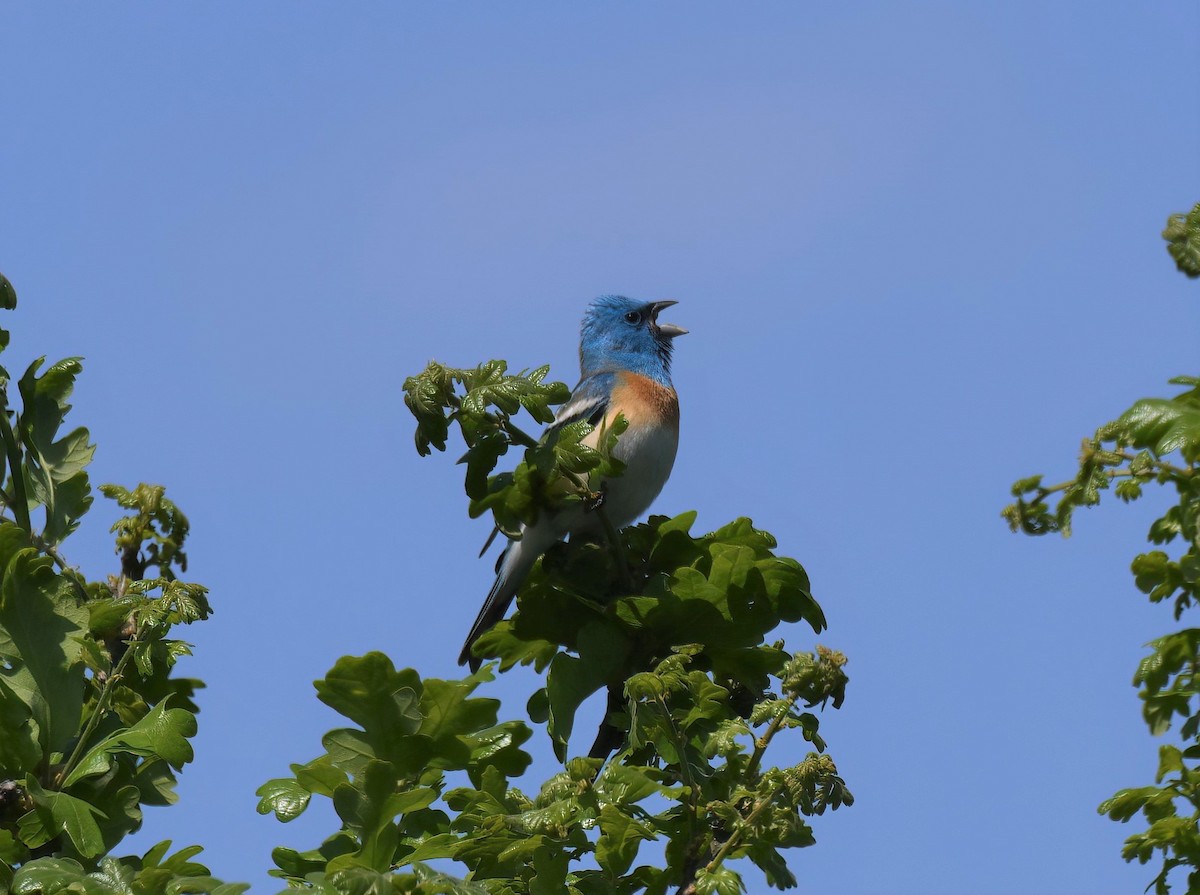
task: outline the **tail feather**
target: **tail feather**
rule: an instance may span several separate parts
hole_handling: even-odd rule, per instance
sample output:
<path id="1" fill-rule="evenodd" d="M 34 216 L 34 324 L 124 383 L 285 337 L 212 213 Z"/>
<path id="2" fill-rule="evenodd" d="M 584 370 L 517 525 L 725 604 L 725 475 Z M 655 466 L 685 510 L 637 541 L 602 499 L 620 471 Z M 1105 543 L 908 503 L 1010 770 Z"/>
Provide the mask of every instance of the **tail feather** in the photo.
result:
<path id="1" fill-rule="evenodd" d="M 472 655 L 472 648 L 479 637 L 503 618 L 534 562 L 557 538 L 556 532 L 536 526 L 525 530 L 521 539 L 510 542 L 500 559 L 497 568 L 497 577 L 468 635 L 458 658 L 458 665 L 468 665 L 473 673 L 480 665 L 482 661 Z"/>
<path id="2" fill-rule="evenodd" d="M 512 545 L 502 556 L 497 576 L 481 609 L 476 618 L 464 643 L 458 659 L 458 665 L 468 664 L 472 673 L 480 667 L 481 660 L 473 656 L 471 652 L 475 642 L 481 635 L 503 618 L 519 587 L 520 581 L 515 581 L 504 567 L 509 555 L 515 552 Z"/>

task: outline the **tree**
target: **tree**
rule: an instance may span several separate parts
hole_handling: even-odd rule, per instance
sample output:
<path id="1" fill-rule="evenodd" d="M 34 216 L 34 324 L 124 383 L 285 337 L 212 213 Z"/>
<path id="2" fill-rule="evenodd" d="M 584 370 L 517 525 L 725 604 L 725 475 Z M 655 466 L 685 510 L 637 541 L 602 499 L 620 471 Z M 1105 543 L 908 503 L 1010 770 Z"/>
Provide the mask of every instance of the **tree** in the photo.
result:
<path id="1" fill-rule="evenodd" d="M 518 612 L 482 637 L 479 648 L 498 661 L 461 680 L 424 679 L 378 653 L 342 658 L 316 686 L 318 698 L 348 720 L 323 738 L 320 756 L 261 786 L 259 810 L 288 822 L 315 797 L 331 799 L 342 826 L 313 850 L 275 849 L 276 876 L 321 893 L 733 893 L 745 888 L 731 861 L 747 857 L 776 888 L 796 885 L 782 851 L 814 842 L 807 818 L 852 802 L 808 708 L 843 702 L 845 656 L 824 648 L 793 654 L 764 638 L 782 622 L 804 621 L 817 633 L 826 625 L 801 564 L 775 554 L 776 540 L 741 518 L 705 536 L 691 534 L 695 512 L 610 531 L 607 544 L 557 544 L 535 568 L 518 599 Z M 193 859 L 201 849 L 160 843 L 141 856 L 113 856 L 121 839 L 143 823 L 142 805 L 170 805 L 175 775 L 191 759 L 200 681 L 173 676 L 176 660 L 189 652 L 174 628 L 206 620 L 211 610 L 204 587 L 178 579 L 186 570 L 187 519 L 158 486 L 99 488 L 129 513 L 114 526 L 120 573 L 94 582 L 68 564 L 60 549 L 93 502 L 86 469 L 94 451 L 85 428 L 60 435 L 80 361 L 68 358 L 44 370 L 37 360 L 18 383 L 20 405 L 9 404 L 8 375 L 0 368 L 0 480 L 0 889 L 24 893 L 238 893 L 247 887 L 218 881 Z M 505 532 L 563 502 L 586 501 L 600 514 L 593 477 L 621 472 L 612 451 L 622 427 L 616 425 L 596 451 L 581 445 L 582 423 L 540 443 L 519 430 L 512 418 L 522 410 L 544 424 L 568 392 L 542 369 L 513 376 L 496 360 L 469 371 L 433 365 L 404 384 L 421 454 L 445 448 L 453 426 L 466 442 L 466 488 L 473 516 L 489 511 Z M 476 692 L 515 665 L 530 665 L 545 678 L 526 706 L 530 722 L 499 719 L 499 702 Z M 563 767 L 528 795 L 513 786 L 532 762 L 521 746 L 543 727 Z M 575 714 L 587 697 L 604 693 L 606 717 L 587 757 L 571 757 Z M 813 750 L 795 767 L 768 767 L 764 757 L 779 736 L 795 732 Z M 526 449 L 515 470 L 496 473 L 497 461 L 514 445 Z M 0 277 L 0 305 L 15 306 L 13 287 Z M 653 859 L 643 859 L 643 844 L 655 841 Z"/>
<path id="2" fill-rule="evenodd" d="M 1102 492 L 1112 487 L 1116 496 L 1126 503 L 1141 498 L 1145 484 L 1173 487 L 1179 500 L 1149 527 L 1149 541 L 1173 550 L 1155 549 L 1135 556 L 1131 567 L 1136 585 L 1153 603 L 1170 602 L 1176 622 L 1200 600 L 1200 474 L 1200 377 L 1180 376 L 1169 381 L 1185 389 L 1171 398 L 1143 398 L 1084 442 L 1075 478 L 1053 485 L 1043 485 L 1041 475 L 1019 480 L 1011 488 L 1016 501 L 1002 512 L 1013 530 L 1036 536 L 1056 531 L 1069 536 L 1075 509 L 1099 504 Z M 1154 736 L 1165 734 L 1179 716 L 1178 743 L 1159 746 L 1159 763 L 1154 785 L 1121 790 L 1100 805 L 1099 812 L 1124 823 L 1141 812 L 1149 827 L 1127 838 L 1122 856 L 1146 864 L 1159 852 L 1163 863 L 1151 884 L 1160 895 L 1170 892 L 1169 875 L 1177 868 L 1189 868 L 1188 892 L 1200 891 L 1200 683 L 1200 628 L 1182 628 L 1155 639 L 1134 675 L 1134 685 L 1140 687 L 1144 718 Z M 1198 203 L 1189 214 L 1172 214 L 1163 235 L 1179 270 L 1192 279 L 1200 276 L 1200 207 Z"/>

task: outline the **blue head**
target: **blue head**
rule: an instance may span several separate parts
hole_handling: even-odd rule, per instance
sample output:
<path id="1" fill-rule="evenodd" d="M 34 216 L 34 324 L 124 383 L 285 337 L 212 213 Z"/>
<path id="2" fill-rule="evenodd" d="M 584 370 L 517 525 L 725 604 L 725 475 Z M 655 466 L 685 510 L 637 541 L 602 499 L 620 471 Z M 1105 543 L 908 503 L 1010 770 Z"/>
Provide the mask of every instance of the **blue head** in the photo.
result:
<path id="1" fill-rule="evenodd" d="M 673 339 L 687 331 L 671 324 L 659 323 L 657 317 L 660 311 L 675 304 L 675 301 L 644 302 L 621 296 L 610 295 L 598 298 L 588 308 L 582 321 L 580 350 L 581 372 L 584 377 L 601 372 L 627 370 L 652 378 L 665 385 L 670 385 L 670 367 Z"/>

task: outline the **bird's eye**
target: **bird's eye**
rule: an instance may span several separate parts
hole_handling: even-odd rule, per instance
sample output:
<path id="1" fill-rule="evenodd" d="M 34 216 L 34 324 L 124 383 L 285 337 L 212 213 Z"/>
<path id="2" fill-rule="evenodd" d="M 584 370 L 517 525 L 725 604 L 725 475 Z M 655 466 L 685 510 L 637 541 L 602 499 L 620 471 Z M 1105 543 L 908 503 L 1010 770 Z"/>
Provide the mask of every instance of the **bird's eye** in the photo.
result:
<path id="1" fill-rule="evenodd" d="M 624 314 L 624 319 L 631 324 L 636 324 L 640 322 L 641 317 L 640 312 L 632 311 Z"/>

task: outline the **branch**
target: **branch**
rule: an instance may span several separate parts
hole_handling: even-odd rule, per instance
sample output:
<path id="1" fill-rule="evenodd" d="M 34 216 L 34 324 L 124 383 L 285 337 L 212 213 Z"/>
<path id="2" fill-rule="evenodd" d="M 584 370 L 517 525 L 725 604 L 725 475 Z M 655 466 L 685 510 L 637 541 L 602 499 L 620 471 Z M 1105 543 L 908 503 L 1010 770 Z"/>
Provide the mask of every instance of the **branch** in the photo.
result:
<path id="1" fill-rule="evenodd" d="M 24 471 L 19 450 L 6 407 L 0 407 L 0 435 L 3 439 L 12 481 L 15 497 L 12 508 L 18 524 L 32 534 L 32 525 L 29 513 L 28 500 L 24 480 Z"/>
<path id="2" fill-rule="evenodd" d="M 782 785 L 772 791 L 755 805 L 748 815 L 744 819 L 742 824 L 738 826 L 723 844 L 714 857 L 705 868 L 706 872 L 711 873 L 715 872 L 738 844 L 744 830 L 752 826 L 759 816 L 771 803 L 782 788 Z"/>
<path id="3" fill-rule="evenodd" d="M 781 728 L 783 720 L 799 700 L 799 694 L 795 694 L 789 698 L 787 703 L 780 712 L 776 714 L 761 737 L 756 738 L 755 748 L 745 774 L 746 779 L 751 780 L 757 773 L 758 767 L 765 752 L 771 741 Z"/>
<path id="4" fill-rule="evenodd" d="M 53 545 L 37 535 L 31 533 L 31 541 L 38 550 L 50 557 L 65 577 L 69 578 L 76 587 L 82 600 L 87 600 L 86 580 L 76 567 L 71 567 Z"/>
<path id="5" fill-rule="evenodd" d="M 127 648 L 103 683 L 100 696 L 95 707 L 78 739 L 70 756 L 59 772 L 54 783 L 55 787 L 60 786 L 62 781 L 68 777 L 85 753 L 88 740 L 98 724 L 107 712 L 107 707 L 116 684 L 121 680 L 123 671 L 134 651 Z M 139 629 L 131 639 L 125 642 L 127 646 L 139 640 L 144 632 Z"/>
<path id="6" fill-rule="evenodd" d="M 511 422 L 511 419 L 506 416 L 493 415 L 489 414 L 497 420 L 499 424 L 510 437 L 512 441 L 525 447 L 530 448 L 537 447 L 540 442 L 528 434 Z"/>

